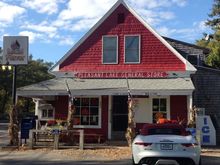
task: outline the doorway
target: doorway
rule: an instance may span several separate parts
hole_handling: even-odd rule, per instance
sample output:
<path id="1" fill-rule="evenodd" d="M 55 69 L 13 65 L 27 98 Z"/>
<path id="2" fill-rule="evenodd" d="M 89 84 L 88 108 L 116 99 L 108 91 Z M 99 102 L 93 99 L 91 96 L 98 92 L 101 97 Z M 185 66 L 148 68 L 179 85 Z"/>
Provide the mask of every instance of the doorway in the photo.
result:
<path id="1" fill-rule="evenodd" d="M 126 96 L 113 96 L 113 100 L 112 119 L 112 139 L 115 140 L 125 140 L 125 134 L 128 124 L 128 104 L 127 106 L 128 97 Z"/>

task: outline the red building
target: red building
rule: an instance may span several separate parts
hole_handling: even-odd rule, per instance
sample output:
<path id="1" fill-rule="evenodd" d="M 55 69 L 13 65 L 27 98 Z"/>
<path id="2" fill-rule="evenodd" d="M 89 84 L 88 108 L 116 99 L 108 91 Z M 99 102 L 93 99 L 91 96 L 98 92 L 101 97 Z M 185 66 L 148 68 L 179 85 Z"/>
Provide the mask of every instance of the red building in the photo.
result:
<path id="1" fill-rule="evenodd" d="M 135 101 L 135 120 L 137 128 L 144 123 L 150 123 L 155 122 L 155 115 L 159 112 L 168 119 L 179 119 L 188 121 L 189 117 L 189 111 L 192 105 L 192 94 L 194 87 L 189 76 L 195 73 L 196 69 L 173 47 L 140 17 L 124 1 L 119 0 L 68 52 L 49 71 L 56 76 L 56 78 L 43 82 L 18 89 L 18 96 L 33 97 L 36 104 L 36 114 L 42 123 L 52 119 L 66 119 L 68 111 L 68 94 L 66 88 L 67 83 L 73 96 L 75 97 L 76 112 L 74 116 L 74 127 L 83 129 L 87 132 L 95 132 L 102 135 L 107 139 L 115 139 L 124 137 L 124 134 L 127 127 L 127 119 L 128 107 L 127 103 L 128 95 L 128 87 Z"/>

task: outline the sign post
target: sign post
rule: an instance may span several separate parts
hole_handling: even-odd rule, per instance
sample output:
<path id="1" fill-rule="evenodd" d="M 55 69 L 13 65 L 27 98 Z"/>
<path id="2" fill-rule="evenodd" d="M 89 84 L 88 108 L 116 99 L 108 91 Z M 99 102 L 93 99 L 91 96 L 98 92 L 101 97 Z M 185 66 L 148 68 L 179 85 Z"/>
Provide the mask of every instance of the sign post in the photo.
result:
<path id="1" fill-rule="evenodd" d="M 13 67 L 13 75 L 12 94 L 12 98 L 13 102 L 12 107 L 10 113 L 9 136 L 10 134 L 10 145 L 17 146 L 19 145 L 18 130 L 19 130 L 18 125 L 17 113 L 16 102 L 16 87 L 17 69 L 17 65 L 26 65 L 28 62 L 28 37 L 26 36 L 4 36 L 3 41 L 3 59 L 2 61 L 3 65 L 12 65 Z"/>

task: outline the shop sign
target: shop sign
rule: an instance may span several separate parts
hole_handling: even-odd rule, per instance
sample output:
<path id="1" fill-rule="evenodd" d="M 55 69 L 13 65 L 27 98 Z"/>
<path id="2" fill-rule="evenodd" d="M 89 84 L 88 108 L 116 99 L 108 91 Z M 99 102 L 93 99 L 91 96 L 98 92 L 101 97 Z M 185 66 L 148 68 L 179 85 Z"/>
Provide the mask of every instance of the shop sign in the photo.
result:
<path id="1" fill-rule="evenodd" d="M 168 73 L 160 71 L 153 71 L 151 72 L 80 72 L 75 74 L 76 77 L 79 78 L 164 78 L 168 77 Z"/>
<path id="2" fill-rule="evenodd" d="M 26 36 L 4 36 L 3 41 L 3 64 L 10 65 L 20 65 L 27 64 L 28 62 L 28 37 Z"/>
<path id="3" fill-rule="evenodd" d="M 201 145 L 216 145 L 216 131 L 214 127 L 211 119 L 210 116 L 204 115 L 206 116 L 197 116 L 197 124 L 196 122 L 197 129 L 201 134 L 200 139 L 201 137 Z"/>

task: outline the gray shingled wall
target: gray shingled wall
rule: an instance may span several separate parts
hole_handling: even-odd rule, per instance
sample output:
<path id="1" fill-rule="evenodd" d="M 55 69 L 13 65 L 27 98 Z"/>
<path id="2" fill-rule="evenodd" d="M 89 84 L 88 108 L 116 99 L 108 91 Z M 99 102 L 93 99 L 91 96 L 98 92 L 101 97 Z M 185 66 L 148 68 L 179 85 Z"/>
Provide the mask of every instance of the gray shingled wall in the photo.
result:
<path id="1" fill-rule="evenodd" d="M 197 70 L 196 74 L 192 76 L 192 80 L 194 84 L 195 88 L 195 90 L 193 94 L 193 105 L 194 105 L 199 108 L 205 108 L 205 114 L 211 116 L 213 123 L 216 129 L 217 135 L 216 140 L 217 138 L 217 144 L 220 145 L 220 71 L 208 68 L 206 68 L 198 67 Z"/>

